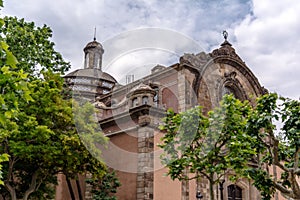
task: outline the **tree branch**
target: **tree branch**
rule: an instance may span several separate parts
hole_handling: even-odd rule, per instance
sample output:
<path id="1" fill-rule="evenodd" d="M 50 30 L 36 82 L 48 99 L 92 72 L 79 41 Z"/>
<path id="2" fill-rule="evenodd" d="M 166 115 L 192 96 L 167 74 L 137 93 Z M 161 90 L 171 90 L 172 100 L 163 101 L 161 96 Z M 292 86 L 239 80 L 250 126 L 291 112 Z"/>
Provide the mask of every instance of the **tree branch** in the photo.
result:
<path id="1" fill-rule="evenodd" d="M 9 192 L 11 196 L 11 198 L 12 200 L 16 200 L 16 194 L 15 187 L 13 187 L 8 183 L 10 182 L 6 180 L 5 182 L 4 180 L 4 185 L 5 187 Z"/>
<path id="2" fill-rule="evenodd" d="M 290 173 L 289 175 L 289 179 L 291 186 L 291 190 L 290 190 L 286 188 L 281 184 L 277 182 L 274 182 L 274 184 L 275 188 L 281 192 L 285 195 L 293 199 L 300 199 L 300 189 L 295 176 L 293 175 L 295 174 Z"/>
<path id="3" fill-rule="evenodd" d="M 300 199 L 300 190 L 299 185 L 296 179 L 296 176 L 292 170 L 289 175 L 289 180 L 291 184 L 291 188 L 293 192 L 294 196 L 292 196 L 292 198 L 299 199 Z"/>
<path id="4" fill-rule="evenodd" d="M 277 139 L 276 140 L 274 136 L 271 136 L 273 141 L 274 141 L 273 150 L 274 148 L 273 152 L 274 164 L 275 165 L 281 168 L 283 171 L 287 172 L 290 170 L 281 163 L 280 163 L 278 159 L 278 147 L 279 141 Z"/>
<path id="5" fill-rule="evenodd" d="M 277 182 L 274 183 L 275 188 L 284 194 L 288 195 L 292 194 L 292 191 L 284 187 L 280 184 Z"/>
<path id="6" fill-rule="evenodd" d="M 203 175 L 208 179 L 210 179 L 209 175 L 208 175 L 205 173 L 201 171 L 199 173 Z"/>
<path id="7" fill-rule="evenodd" d="M 36 170 L 33 174 L 31 180 L 30 186 L 29 187 L 26 191 L 23 197 L 23 200 L 27 200 L 30 194 L 34 192 L 36 189 L 36 183 L 38 176 L 38 170 Z"/>

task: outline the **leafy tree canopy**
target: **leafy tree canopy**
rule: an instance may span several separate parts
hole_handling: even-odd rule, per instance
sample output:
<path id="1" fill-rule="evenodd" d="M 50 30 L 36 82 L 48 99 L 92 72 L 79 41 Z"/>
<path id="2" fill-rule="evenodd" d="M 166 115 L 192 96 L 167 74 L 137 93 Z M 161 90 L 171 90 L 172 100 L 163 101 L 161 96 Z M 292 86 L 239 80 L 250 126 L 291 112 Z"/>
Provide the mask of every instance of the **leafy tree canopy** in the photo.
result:
<path id="1" fill-rule="evenodd" d="M 64 61 L 61 54 L 54 50 L 55 43 L 50 40 L 52 36 L 52 30 L 47 26 L 39 27 L 35 26 L 34 22 L 27 22 L 23 19 L 19 19 L 16 17 L 4 17 L 4 23 L 1 28 L 0 32 L 3 36 L 3 40 L 8 44 L 10 50 L 18 60 L 18 69 L 22 69 L 29 74 L 33 74 L 38 75 L 42 69 L 46 69 L 50 70 L 54 72 L 59 72 L 63 74 L 70 68 L 70 64 Z"/>
<path id="2" fill-rule="evenodd" d="M 86 180 L 88 181 L 86 182 L 92 186 L 92 190 L 91 191 L 93 200 L 116 200 L 118 199 L 114 196 L 112 195 L 115 194 L 117 192 L 117 188 L 122 185 L 116 177 L 116 175 L 114 171 L 109 171 L 111 172 L 106 173 L 102 179 L 93 179 L 93 178 Z"/>
<path id="3" fill-rule="evenodd" d="M 162 156 L 162 160 L 169 169 L 168 173 L 172 179 L 177 179 L 181 180 L 205 177 L 209 180 L 211 192 L 210 197 L 214 199 L 212 188 L 213 184 L 217 183 L 223 175 L 230 170 L 235 172 L 235 176 L 230 177 L 234 180 L 243 177 L 252 179 L 254 184 L 261 192 L 263 199 L 270 199 L 276 188 L 287 196 L 295 199 L 299 199 L 299 183 L 296 181 L 300 174 L 299 165 L 299 156 L 300 152 L 299 147 L 300 126 L 299 116 L 300 112 L 299 105 L 299 101 L 284 98 L 280 98 L 275 94 L 268 94 L 258 99 L 255 107 L 250 106 L 248 102 L 242 102 L 236 99 L 232 96 L 225 96 L 218 107 L 204 116 L 201 107 L 196 107 L 185 112 L 177 114 L 169 110 L 162 126 L 160 127 L 165 133 L 160 146 L 166 152 Z M 276 166 L 283 171 L 280 177 L 276 178 L 267 173 L 270 166 Z M 276 132 L 274 122 L 276 120 L 281 120 L 283 126 L 279 132 Z M 185 174 L 187 168 L 191 174 Z"/>
<path id="4" fill-rule="evenodd" d="M 53 48 L 54 44 L 49 41 L 51 30 L 45 26 L 41 28 L 35 27 L 33 23 L 28 23 L 13 17 L 5 17 L 1 22 L 0 33 L 0 94 L 0 145 L 0 157 L 1 161 L 9 160 L 2 163 L 2 169 L 1 173 L 4 186 L 0 188 L 0 193 L 3 199 L 46 199 L 53 198 L 53 184 L 57 183 L 56 176 L 60 171 L 69 178 L 76 178 L 77 174 L 90 173 L 94 179 L 101 179 L 107 171 L 106 167 L 99 157 L 101 153 L 94 143 L 104 144 L 107 139 L 100 131 L 96 120 L 94 107 L 89 103 L 80 104 L 70 99 L 64 99 L 63 92 L 63 80 L 58 72 L 64 72 L 69 66 Z M 90 152 L 84 147 L 83 142 L 89 145 Z M 80 129 L 81 136 L 77 134 L 76 128 Z"/>

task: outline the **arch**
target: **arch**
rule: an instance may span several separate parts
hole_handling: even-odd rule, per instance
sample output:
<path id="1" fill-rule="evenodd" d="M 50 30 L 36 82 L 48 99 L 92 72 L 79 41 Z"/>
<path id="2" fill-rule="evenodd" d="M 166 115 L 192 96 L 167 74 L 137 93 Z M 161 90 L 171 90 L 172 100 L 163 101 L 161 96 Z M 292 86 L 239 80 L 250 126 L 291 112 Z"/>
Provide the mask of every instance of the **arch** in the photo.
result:
<path id="1" fill-rule="evenodd" d="M 138 104 L 138 98 L 136 97 L 135 96 L 132 100 L 132 107 L 136 107 Z"/>
<path id="2" fill-rule="evenodd" d="M 173 112 L 178 112 L 178 106 L 179 108 L 178 100 L 177 96 L 174 93 L 170 88 L 167 87 L 162 90 L 162 103 L 166 108 L 167 109 L 171 108 L 175 111 Z"/>
<path id="3" fill-rule="evenodd" d="M 242 200 L 243 198 L 243 192 L 242 188 L 235 184 L 232 184 L 228 186 L 227 189 L 228 198 L 226 199 L 231 200 Z"/>
<path id="4" fill-rule="evenodd" d="M 233 94 L 235 98 L 236 98 L 242 101 L 247 100 L 248 100 L 248 97 L 245 92 L 243 88 L 243 86 L 236 77 L 236 73 L 234 70 L 233 72 L 227 73 L 217 82 L 219 82 L 218 91 L 218 100 L 220 101 L 225 94 Z"/>
<path id="5" fill-rule="evenodd" d="M 149 104 L 149 97 L 147 96 L 143 96 L 142 99 L 142 104 L 145 105 Z"/>
<path id="6" fill-rule="evenodd" d="M 224 56 L 219 56 L 210 60 L 203 66 L 199 69 L 200 74 L 200 78 L 199 79 L 196 83 L 196 91 L 198 95 L 199 95 L 199 91 L 197 91 L 199 89 L 200 85 L 203 81 L 203 78 L 205 82 L 205 75 L 214 64 L 226 64 L 232 67 L 241 74 L 244 78 L 248 80 L 250 86 L 253 91 L 255 96 L 260 96 L 260 95 L 265 93 L 264 89 L 262 88 L 257 79 L 249 68 L 243 62 Z M 234 80 L 235 84 L 232 84 L 239 92 L 243 90 L 240 83 L 237 81 L 236 83 Z M 247 99 L 246 95 L 244 94 L 240 94 L 243 98 L 242 97 L 243 100 Z M 227 81 L 230 79 L 227 79 L 226 83 L 229 84 L 230 82 L 232 83 L 232 81 Z M 222 83 L 225 83 L 225 80 L 223 80 Z"/>

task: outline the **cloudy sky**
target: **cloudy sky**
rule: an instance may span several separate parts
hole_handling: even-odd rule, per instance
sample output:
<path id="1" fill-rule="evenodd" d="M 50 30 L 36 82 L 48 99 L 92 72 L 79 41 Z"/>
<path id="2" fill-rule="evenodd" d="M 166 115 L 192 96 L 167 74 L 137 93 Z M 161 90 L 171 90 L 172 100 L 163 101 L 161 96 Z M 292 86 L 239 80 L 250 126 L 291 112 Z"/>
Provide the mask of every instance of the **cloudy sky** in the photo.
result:
<path id="1" fill-rule="evenodd" d="M 72 70 L 83 67 L 83 47 L 94 38 L 94 27 L 97 27 L 96 37 L 103 45 L 105 50 L 103 69 L 116 77 L 118 81 L 124 80 L 124 74 L 134 74 L 138 76 L 142 73 L 149 73 L 151 68 L 157 64 L 168 65 L 178 61 L 179 56 L 184 52 L 195 53 L 202 51 L 209 52 L 216 48 L 223 42 L 222 31 L 226 29 L 229 34 L 229 40 L 240 56 L 258 78 L 261 84 L 271 91 L 275 91 L 282 95 L 298 99 L 300 95 L 300 5 L 299 0 L 205 0 L 139 0 L 133 1 L 118 0 L 4 0 L 4 7 L 1 11 L 2 15 L 11 15 L 24 18 L 28 21 L 34 21 L 39 26 L 46 24 L 53 29 L 53 40 L 56 45 L 56 49 L 63 54 L 64 58 L 72 63 Z"/>

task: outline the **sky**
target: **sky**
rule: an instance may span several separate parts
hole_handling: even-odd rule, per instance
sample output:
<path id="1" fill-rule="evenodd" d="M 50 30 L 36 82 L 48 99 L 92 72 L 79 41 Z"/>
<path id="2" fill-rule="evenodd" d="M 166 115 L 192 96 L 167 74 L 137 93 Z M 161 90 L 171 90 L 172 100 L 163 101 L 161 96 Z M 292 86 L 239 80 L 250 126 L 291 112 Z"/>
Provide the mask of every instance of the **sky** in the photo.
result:
<path id="1" fill-rule="evenodd" d="M 103 70 L 114 76 L 120 82 L 124 82 L 125 74 L 134 74 L 137 78 L 149 74 L 152 67 L 158 64 L 169 65 L 178 62 L 179 57 L 185 53 L 197 53 L 201 51 L 210 52 L 223 42 L 222 30 L 226 30 L 229 34 L 228 39 L 238 54 L 256 76 L 261 84 L 270 91 L 290 98 L 299 99 L 300 93 L 300 8 L 299 0 L 171 0 L 138 0 L 134 1 L 118 0 L 4 0 L 4 7 L 1 11 L 2 16 L 9 15 L 24 18 L 28 21 L 33 21 L 39 26 L 45 24 L 51 27 L 56 48 L 72 66 L 71 71 L 83 67 L 83 49 L 87 43 L 93 40 L 95 26 L 97 41 L 101 42 L 105 51 L 103 59 Z"/>

